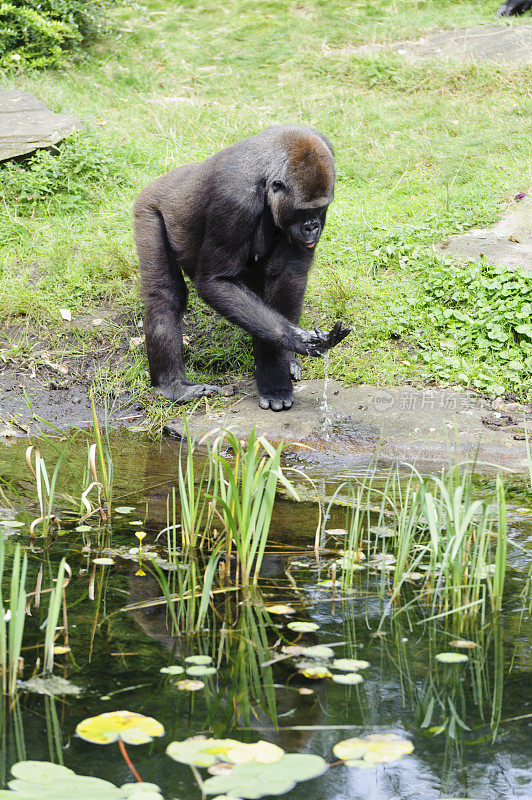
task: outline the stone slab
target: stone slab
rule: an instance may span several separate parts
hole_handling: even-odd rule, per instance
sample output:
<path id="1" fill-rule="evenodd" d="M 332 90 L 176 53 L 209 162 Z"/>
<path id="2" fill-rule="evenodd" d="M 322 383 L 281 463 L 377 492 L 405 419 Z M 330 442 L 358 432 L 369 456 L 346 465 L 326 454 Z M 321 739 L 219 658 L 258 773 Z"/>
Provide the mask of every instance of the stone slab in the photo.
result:
<path id="1" fill-rule="evenodd" d="M 529 193 L 523 200 L 513 203 L 503 218 L 495 225 L 489 228 L 481 229 L 473 229 L 463 234 L 449 236 L 447 240 L 436 247 L 436 251 L 444 255 L 451 255 L 464 262 L 477 261 L 483 256 L 491 263 L 532 272 L 532 197 Z"/>
<path id="2" fill-rule="evenodd" d="M 81 123 L 72 116 L 53 112 L 40 100 L 30 93 L 14 90 L 0 91 L 0 161 L 33 152 L 39 148 L 50 147 L 81 128 Z"/>
<path id="3" fill-rule="evenodd" d="M 399 54 L 412 61 L 436 59 L 447 59 L 463 62 L 484 61 L 520 65 L 532 63 L 532 24 L 525 23 L 516 25 L 502 24 L 481 25 L 473 27 L 430 31 L 418 40 L 410 40 L 386 44 L 370 44 L 352 49 L 352 52 L 363 54 L 379 52 L 391 52 Z"/>
<path id="4" fill-rule="evenodd" d="M 438 471 L 456 460 L 465 461 L 477 459 L 477 471 L 493 472 L 499 469 L 520 473 L 528 473 L 526 442 L 513 437 L 523 436 L 524 409 L 518 408 L 510 412 L 516 423 L 493 427 L 505 419 L 505 411 L 494 411 L 491 403 L 468 392 L 402 387 L 378 387 L 365 385 L 346 388 L 333 380 L 328 387 L 329 416 L 331 423 L 328 439 L 324 426 L 323 395 L 324 381 L 310 380 L 296 385 L 294 406 L 289 412 L 276 412 L 260 410 L 253 386 L 245 395 L 236 398 L 226 410 L 188 413 L 188 421 L 192 432 L 199 435 L 207 433 L 213 438 L 220 429 L 230 427 L 239 438 L 246 438 L 253 427 L 272 442 L 286 441 L 289 452 L 302 462 L 323 475 L 347 468 L 363 467 L 376 458 L 382 464 L 405 462 L 429 472 Z M 183 419 L 178 419 L 167 426 L 166 432 L 179 437 L 184 433 Z M 489 428 L 482 419 L 491 421 Z"/>

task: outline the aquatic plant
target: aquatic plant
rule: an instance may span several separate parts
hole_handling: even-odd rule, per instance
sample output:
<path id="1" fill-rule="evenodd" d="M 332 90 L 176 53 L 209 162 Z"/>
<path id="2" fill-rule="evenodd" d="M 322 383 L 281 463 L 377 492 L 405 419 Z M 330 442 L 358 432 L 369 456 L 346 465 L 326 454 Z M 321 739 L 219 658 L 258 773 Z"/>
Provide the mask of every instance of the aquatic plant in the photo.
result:
<path id="1" fill-rule="evenodd" d="M 139 798 L 145 796 L 152 800 L 164 800 L 158 786 L 154 784 L 141 782 L 125 784 L 120 787 L 97 777 L 77 775 L 74 771 L 62 765 L 41 761 L 19 761 L 10 768 L 14 780 L 9 781 L 9 790 L 0 790 L 0 800 L 40 800 L 44 798 L 59 800 L 92 800 L 96 797 L 100 800 L 130 800 L 134 797 Z"/>
<path id="2" fill-rule="evenodd" d="M 76 734 L 81 738 L 93 744 L 104 745 L 117 742 L 122 756 L 138 782 L 142 782 L 140 777 L 126 751 L 125 744 L 136 745 L 152 742 L 154 737 L 160 737 L 164 735 L 164 728 L 156 719 L 137 713 L 123 710 L 113 712 L 103 713 L 94 717 L 85 719 L 76 726 Z"/>
<path id="3" fill-rule="evenodd" d="M 279 795 L 289 791 L 298 783 L 318 776 L 327 770 L 329 765 L 322 757 L 310 754 L 286 754 L 282 748 L 262 740 L 253 744 L 242 743 L 231 739 L 209 739 L 200 736 L 170 743 L 165 751 L 173 760 L 190 765 L 203 795 L 218 794 L 252 800 L 267 795 Z M 216 765 L 224 765 L 224 773 L 215 775 L 203 781 L 197 769 L 211 767 Z"/>
<path id="4" fill-rule="evenodd" d="M 257 582 L 266 546 L 278 483 L 280 482 L 294 499 L 299 500 L 298 493 L 283 473 L 280 464 L 283 442 L 276 449 L 263 437 L 258 437 L 253 429 L 250 434 L 247 444 L 242 442 L 232 432 L 224 432 L 214 445 L 213 456 L 219 467 L 219 474 L 217 506 L 228 538 L 228 556 L 233 543 L 237 554 L 241 585 Z M 222 444 L 231 448 L 235 458 L 234 466 L 222 453 Z"/>
<path id="5" fill-rule="evenodd" d="M 26 586 L 28 561 L 26 552 L 17 544 L 14 551 L 11 567 L 10 594 L 8 601 L 4 600 L 2 583 L 6 569 L 5 548 L 4 538 L 0 535 L 0 668 L 3 694 L 15 695 L 17 690 L 17 680 L 21 671 L 22 664 L 21 655 L 27 612 L 27 599 Z M 65 585 L 65 572 L 70 569 L 63 558 L 58 569 L 56 584 L 50 592 L 48 611 L 45 626 L 44 653 L 44 671 L 51 672 L 53 668 L 54 644 L 58 620 L 61 609 Z"/>

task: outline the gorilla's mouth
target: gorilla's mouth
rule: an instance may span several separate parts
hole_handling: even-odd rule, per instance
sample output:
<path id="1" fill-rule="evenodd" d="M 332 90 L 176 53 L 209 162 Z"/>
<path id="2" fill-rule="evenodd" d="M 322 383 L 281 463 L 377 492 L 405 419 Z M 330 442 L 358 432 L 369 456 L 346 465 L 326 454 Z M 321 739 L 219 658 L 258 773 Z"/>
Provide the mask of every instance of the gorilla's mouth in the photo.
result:
<path id="1" fill-rule="evenodd" d="M 311 242 L 313 243 L 305 243 L 304 246 L 310 249 L 312 249 L 316 246 L 316 242 Z"/>

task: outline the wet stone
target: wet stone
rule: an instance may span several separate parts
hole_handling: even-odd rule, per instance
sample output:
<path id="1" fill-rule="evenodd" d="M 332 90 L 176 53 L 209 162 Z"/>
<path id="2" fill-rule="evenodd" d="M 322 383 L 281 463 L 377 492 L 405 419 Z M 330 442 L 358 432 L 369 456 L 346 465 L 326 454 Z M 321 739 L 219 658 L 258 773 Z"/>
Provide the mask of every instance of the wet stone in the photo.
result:
<path id="1" fill-rule="evenodd" d="M 532 272 L 532 197 L 529 193 L 522 200 L 513 202 L 501 220 L 493 226 L 483 229 L 473 229 L 463 234 L 450 235 L 447 240 L 437 246 L 436 251 L 443 255 L 450 255 L 464 262 L 478 261 L 483 255 L 491 264 Z"/>
<path id="2" fill-rule="evenodd" d="M 39 148 L 44 148 L 52 146 L 81 128 L 81 123 L 72 116 L 53 112 L 40 100 L 32 94 L 16 90 L 0 91 L 0 161 L 33 152 Z"/>
<path id="3" fill-rule="evenodd" d="M 500 468 L 523 473 L 528 473 L 526 442 L 515 436 L 523 430 L 525 408 L 516 410 L 510 423 L 505 417 L 502 425 L 486 424 L 498 415 L 502 418 L 507 409 L 495 410 L 492 403 L 469 392 L 446 389 L 417 389 L 410 387 L 378 387 L 365 385 L 346 388 L 332 380 L 328 387 L 331 426 L 326 437 L 323 427 L 323 381 L 303 381 L 295 386 L 294 405 L 290 411 L 276 413 L 259 409 L 256 393 L 252 387 L 224 410 L 206 413 L 198 411 L 187 417 L 192 434 L 212 433 L 213 437 L 224 427 L 230 428 L 239 438 L 246 438 L 253 428 L 274 443 L 283 440 L 291 454 L 306 467 L 316 467 L 319 471 L 358 467 L 365 468 L 376 456 L 381 464 L 405 462 L 430 471 L 438 470 L 455 460 L 466 461 L 476 459 L 478 472 L 490 473 Z M 167 433 L 176 436 L 185 435 L 183 423 L 180 419 L 167 425 Z"/>

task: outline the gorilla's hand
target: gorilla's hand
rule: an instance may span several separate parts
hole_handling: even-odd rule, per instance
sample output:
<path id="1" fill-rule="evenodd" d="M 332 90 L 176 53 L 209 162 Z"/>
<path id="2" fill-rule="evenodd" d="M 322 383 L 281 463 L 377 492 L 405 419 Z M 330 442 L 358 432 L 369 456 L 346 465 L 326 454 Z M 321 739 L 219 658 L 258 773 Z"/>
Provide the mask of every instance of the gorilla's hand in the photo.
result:
<path id="1" fill-rule="evenodd" d="M 334 347 L 350 333 L 352 329 L 343 328 L 341 321 L 337 321 L 332 329 L 328 332 L 315 328 L 314 332 L 308 332 L 308 336 L 305 344 L 306 348 L 305 355 L 314 356 L 318 357 L 323 355 L 328 350 Z"/>

